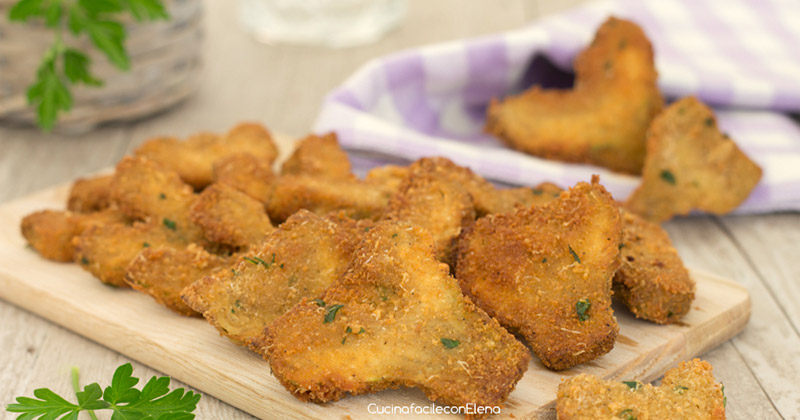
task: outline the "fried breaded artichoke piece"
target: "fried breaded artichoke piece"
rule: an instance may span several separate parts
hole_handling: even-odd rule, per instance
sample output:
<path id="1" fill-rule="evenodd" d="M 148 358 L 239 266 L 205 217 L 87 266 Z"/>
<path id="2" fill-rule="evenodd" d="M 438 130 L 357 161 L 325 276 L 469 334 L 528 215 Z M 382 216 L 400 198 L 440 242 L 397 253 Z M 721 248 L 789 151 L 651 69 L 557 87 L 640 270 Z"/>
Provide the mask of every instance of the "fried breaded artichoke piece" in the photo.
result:
<path id="1" fill-rule="evenodd" d="M 385 189 L 392 192 L 396 192 L 405 178 L 408 172 L 408 168 L 403 166 L 393 165 L 384 165 L 373 168 L 366 173 L 364 180 L 367 183 L 381 186 Z"/>
<path id="2" fill-rule="evenodd" d="M 525 347 L 495 321 L 462 295 L 455 280 L 449 274 L 447 266 L 436 261 L 432 237 L 420 227 L 402 222 L 383 221 L 370 230 L 357 250 L 351 267 L 319 300 L 305 299 L 273 323 L 255 349 L 268 359 L 274 375 L 298 399 L 319 402 L 337 400 L 348 394 L 355 395 L 403 386 L 419 387 L 431 400 L 450 405 L 474 404 L 496 406 L 503 402 L 528 367 L 530 356 Z"/>
<path id="3" fill-rule="evenodd" d="M 263 330 L 275 319 L 287 311 L 304 297 L 313 298 L 319 297 L 331 283 L 343 273 L 349 263 L 358 238 L 353 232 L 326 218 L 301 209 L 266 237 L 264 241 L 253 248 L 228 269 L 206 277 L 186 288 L 182 293 L 183 300 L 192 308 L 203 315 L 223 335 L 240 344 L 246 344 L 262 334 Z"/>
<path id="4" fill-rule="evenodd" d="M 581 374 L 568 379 L 559 385 L 557 400 L 557 415 L 559 420 L 631 419 L 646 420 L 690 419 L 695 420 L 725 420 L 725 398 L 721 384 L 717 383 L 712 374 L 712 365 L 697 358 L 690 361 L 680 363 L 678 367 L 667 371 L 660 386 L 644 385 L 634 381 L 624 382 L 603 380 L 591 375 Z"/>
<path id="5" fill-rule="evenodd" d="M 126 270 L 131 261 L 145 248 L 162 246 L 170 243 L 170 238 L 163 227 L 152 223 L 135 222 L 132 226 L 119 223 L 98 224 L 91 226 L 73 240 L 75 248 L 75 261 L 84 268 L 104 283 L 119 287 L 130 287 L 125 280 Z"/>
<path id="6" fill-rule="evenodd" d="M 113 175 L 101 175 L 87 178 L 79 178 L 73 184 L 70 191 L 67 203 L 67 209 L 74 212 L 85 213 L 100 211 L 109 207 L 111 203 L 110 186 Z"/>
<path id="7" fill-rule="evenodd" d="M 621 265 L 614 277 L 613 283 L 614 297 L 623 302 L 631 311 L 637 317 L 661 324 L 677 323 L 689 310 L 694 298 L 695 285 L 673 246 L 667 233 L 658 225 L 647 221 L 634 214 L 622 210 L 623 233 L 620 251 Z"/>
<path id="8" fill-rule="evenodd" d="M 575 84 L 572 90 L 550 90 L 534 87 L 518 96 L 507 97 L 502 101 L 493 100 L 488 107 L 486 130 L 514 148 L 543 158 L 600 165 L 616 171 L 635 174 L 641 173 L 645 155 L 645 135 L 651 121 L 664 104 L 656 84 L 657 74 L 654 64 L 652 46 L 641 28 L 632 22 L 611 17 L 599 28 L 593 41 L 575 60 Z"/>
<path id="9" fill-rule="evenodd" d="M 238 153 L 247 153 L 253 155 L 258 160 L 270 165 L 278 155 L 277 148 L 266 128 L 259 124 L 253 123 L 240 123 L 224 135 L 220 135 L 209 133 L 198 133 L 183 141 L 169 137 L 159 137 L 147 141 L 134 151 L 134 156 L 145 157 L 167 169 L 176 172 L 182 180 L 196 189 L 200 189 L 210 184 L 213 180 L 213 163 L 220 159 Z"/>
<path id="10" fill-rule="evenodd" d="M 109 209 L 103 211 L 88 213 L 74 213 L 70 211 L 42 210 L 29 214 L 21 221 L 21 233 L 27 241 L 39 254 L 48 259 L 61 262 L 74 261 L 74 251 L 73 238 L 80 235 L 85 230 L 92 226 L 113 223 L 121 224 L 128 222 L 127 218 L 117 210 Z"/>
<path id="11" fill-rule="evenodd" d="M 684 215 L 695 209 L 722 215 L 733 210 L 743 202 L 758 183 L 762 175 L 762 169 L 739 149 L 732 139 L 718 129 L 713 111 L 694 97 L 686 97 L 672 104 L 655 118 L 648 133 L 647 155 L 640 185 L 628 199 L 625 205 L 630 210 L 653 222 L 662 222 L 676 215 Z"/>
<path id="12" fill-rule="evenodd" d="M 204 236 L 202 229 L 191 220 L 190 210 L 197 197 L 190 186 L 181 181 L 176 173 L 162 167 L 147 158 L 137 157 L 125 157 L 118 164 L 111 185 L 112 198 L 124 214 L 134 219 L 165 227 L 173 240 L 187 244 L 193 242 L 202 243 Z"/>
<path id="13" fill-rule="evenodd" d="M 302 175 L 286 175 L 279 177 L 276 181 L 269 201 L 266 206 L 268 215 L 273 222 L 280 223 L 299 210 L 304 209 L 322 215 L 344 211 L 347 216 L 357 219 L 380 219 L 392 193 L 389 189 L 358 180 L 328 179 Z"/>
<path id="14" fill-rule="evenodd" d="M 476 216 L 471 195 L 459 184 L 450 178 L 439 168 L 439 164 L 454 165 L 444 159 L 435 159 L 423 158 L 410 165 L 406 178 L 400 186 L 398 192 L 393 195 L 385 212 L 385 219 L 406 221 L 424 228 L 434 237 L 437 258 L 452 267 L 454 266 L 455 250 L 458 238 L 462 231 L 473 222 Z"/>
<path id="15" fill-rule="evenodd" d="M 464 293 L 511 331 L 521 335 L 547 368 L 561 370 L 595 359 L 611 350 L 619 330 L 611 308 L 611 287 L 613 275 L 619 265 L 618 259 L 621 228 L 619 210 L 608 192 L 594 178 L 592 184 L 580 183 L 549 203 L 501 215 L 491 215 L 478 220 L 464 235 L 460 242 L 456 276 Z"/>
<path id="16" fill-rule="evenodd" d="M 129 265 L 126 270 L 126 281 L 131 287 L 152 297 L 159 303 L 179 314 L 187 316 L 201 316 L 182 301 L 181 292 L 185 287 L 202 278 L 227 267 L 230 263 L 227 259 L 211 254 L 201 247 L 191 243 L 186 249 L 177 249 L 169 247 L 149 247 L 142 249 Z"/>
<path id="17" fill-rule="evenodd" d="M 246 194 L 264 204 L 268 203 L 272 190 L 275 177 L 270 165 L 260 161 L 252 155 L 245 153 L 239 153 L 221 159 L 215 162 L 214 167 L 214 179 L 216 183 L 226 184 Z"/>
<path id="18" fill-rule="evenodd" d="M 224 183 L 215 183 L 205 189 L 197 198 L 191 208 L 191 220 L 203 229 L 205 237 L 209 241 L 237 247 L 244 247 L 256 243 L 264 238 L 273 228 L 262 204 L 246 194 Z"/>
<path id="19" fill-rule="evenodd" d="M 281 175 L 304 175 L 320 177 L 331 179 L 354 179 L 350 162 L 346 153 L 340 146 L 335 133 L 328 133 L 321 136 L 311 135 L 299 140 L 293 154 L 282 164 Z"/>

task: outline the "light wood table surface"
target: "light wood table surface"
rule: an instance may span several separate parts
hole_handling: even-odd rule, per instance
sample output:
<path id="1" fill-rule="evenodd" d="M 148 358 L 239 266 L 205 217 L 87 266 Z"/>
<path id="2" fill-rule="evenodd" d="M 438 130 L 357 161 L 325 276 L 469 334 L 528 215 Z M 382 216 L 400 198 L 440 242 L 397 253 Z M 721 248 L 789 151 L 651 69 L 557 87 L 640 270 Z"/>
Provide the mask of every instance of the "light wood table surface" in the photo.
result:
<path id="1" fill-rule="evenodd" d="M 556 12 L 581 1 L 544 1 L 502 0 L 496 1 L 410 0 L 408 16 L 399 29 L 373 45 L 339 50 L 311 47 L 258 44 L 240 30 L 232 1 L 207 2 L 204 52 L 205 66 L 201 89 L 188 100 L 169 111 L 132 123 L 110 125 L 78 137 L 44 135 L 32 129 L 0 126 L 0 203 L 110 166 L 150 136 L 162 134 L 184 136 L 200 130 L 223 131 L 241 120 L 259 120 L 275 131 L 298 137 L 309 131 L 324 95 L 369 59 L 407 47 L 491 33 L 518 27 L 540 16 Z M 669 222 L 665 225 L 687 266 L 733 279 L 748 288 L 752 298 L 752 319 L 742 334 L 702 356 L 713 364 L 715 376 L 725 384 L 729 419 L 800 419 L 800 213 L 785 213 L 758 216 L 694 217 Z M 0 300 L 0 403 L 4 406 L 20 395 L 30 396 L 35 388 L 46 387 L 70 396 L 69 371 L 73 365 L 82 369 L 82 383 L 97 381 L 107 385 L 116 367 L 130 359 Z M 198 419 L 244 419 L 250 416 L 206 394 L 197 408 Z M 132 360 L 135 376 L 146 377 L 159 373 Z M 3 410 L 0 418 L 13 418 Z"/>

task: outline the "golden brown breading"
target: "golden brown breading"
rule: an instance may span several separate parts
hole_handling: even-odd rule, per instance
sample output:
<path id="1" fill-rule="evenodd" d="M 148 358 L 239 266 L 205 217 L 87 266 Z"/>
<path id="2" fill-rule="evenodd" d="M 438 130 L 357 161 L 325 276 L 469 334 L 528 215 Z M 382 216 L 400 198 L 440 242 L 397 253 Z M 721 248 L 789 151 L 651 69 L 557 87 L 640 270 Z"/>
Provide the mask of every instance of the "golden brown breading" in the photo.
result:
<path id="1" fill-rule="evenodd" d="M 654 120 L 648 133 L 647 152 L 641 183 L 625 204 L 628 209 L 653 222 L 661 222 L 696 209 L 723 215 L 733 210 L 747 198 L 762 176 L 762 169 L 739 149 L 732 139 L 718 130 L 713 111 L 694 97 L 686 97 L 672 104 Z"/>
<path id="2" fill-rule="evenodd" d="M 697 358 L 687 362 L 680 363 L 678 367 L 667 371 L 660 386 L 644 385 L 634 381 L 624 382 L 603 380 L 591 375 L 581 374 L 568 379 L 559 385 L 557 401 L 557 415 L 559 420 L 593 420 L 600 419 L 655 420 L 678 419 L 707 420 L 725 420 L 725 398 L 721 384 L 717 383 L 712 374 L 712 365 Z"/>
<path id="3" fill-rule="evenodd" d="M 382 186 L 386 190 L 393 192 L 397 191 L 407 174 L 409 168 L 395 165 L 385 165 L 383 166 L 375 167 L 367 172 L 365 176 L 364 181 L 368 183 Z"/>
<path id="4" fill-rule="evenodd" d="M 350 231 L 342 228 L 328 219 L 301 209 L 272 232 L 265 240 L 239 259 L 232 269 L 220 271 L 189 286 L 182 293 L 183 300 L 191 307 L 200 313 L 225 336 L 240 344 L 248 344 L 251 340 L 260 335 L 265 327 L 305 297 L 314 298 L 320 296 L 331 283 L 342 274 L 350 261 L 356 240 Z"/>
<path id="5" fill-rule="evenodd" d="M 473 222 L 476 216 L 473 202 L 469 193 L 458 183 L 452 180 L 438 167 L 439 163 L 454 165 L 442 158 L 436 159 L 423 158 L 409 166 L 408 173 L 397 193 L 393 195 L 386 209 L 384 217 L 388 219 L 405 221 L 424 228 L 433 236 L 437 259 L 454 268 L 455 251 L 457 240 L 462 231 Z"/>
<path id="6" fill-rule="evenodd" d="M 456 274 L 463 291 L 504 326 L 522 335 L 546 367 L 559 371 L 594 359 L 611 350 L 618 332 L 618 326 L 611 308 L 611 284 L 613 275 L 619 265 L 618 259 L 621 228 L 619 210 L 608 192 L 593 179 L 593 184 L 579 183 L 552 202 L 507 214 L 488 216 L 477 221 L 474 226 L 466 231 L 460 243 Z"/>
<path id="7" fill-rule="evenodd" d="M 357 219 L 377 219 L 381 217 L 392 193 L 389 189 L 357 180 L 347 180 L 325 179 L 317 177 L 288 175 L 277 178 L 270 200 L 266 207 L 271 220 L 276 223 L 280 223 L 299 210 L 305 209 L 321 215 L 343 211 L 350 217 Z"/>
<path id="8" fill-rule="evenodd" d="M 450 405 L 501 405 L 528 367 L 530 356 L 525 347 L 495 321 L 462 295 L 455 280 L 449 275 L 447 266 L 436 261 L 432 237 L 421 228 L 404 222 L 384 221 L 372 228 L 356 251 L 353 263 L 320 300 L 305 299 L 272 324 L 254 348 L 268 359 L 274 375 L 298 399 L 319 402 L 336 400 L 348 394 L 354 395 L 402 386 L 419 387 L 431 400 Z"/>
<path id="9" fill-rule="evenodd" d="M 111 186 L 112 198 L 124 214 L 134 219 L 162 226 L 168 230 L 168 234 L 174 240 L 186 243 L 197 242 L 201 244 L 204 238 L 202 229 L 190 220 L 190 209 L 197 198 L 192 189 L 179 178 L 177 174 L 161 167 L 146 158 L 138 157 L 125 157 L 118 164 Z"/>
<path id="10" fill-rule="evenodd" d="M 208 133 L 198 133 L 183 141 L 169 137 L 160 137 L 149 140 L 144 143 L 134 152 L 135 156 L 145 157 L 155 162 L 159 165 L 178 174 L 182 180 L 196 189 L 200 189 L 213 182 L 213 164 L 218 160 L 233 154 L 242 153 L 252 154 L 256 159 L 269 165 L 277 158 L 277 149 L 270 134 L 262 125 L 254 123 L 240 123 L 229 131 L 226 135 L 219 135 Z"/>
<path id="11" fill-rule="evenodd" d="M 623 209 L 622 213 L 623 229 L 620 256 L 622 264 L 615 274 L 613 284 L 614 296 L 625 304 L 637 317 L 661 324 L 677 323 L 689 310 L 694 297 L 695 285 L 673 246 L 667 233 L 658 225 L 647 221 Z"/>
<path id="12" fill-rule="evenodd" d="M 56 261 L 66 262 L 74 260 L 74 248 L 72 240 L 90 226 L 111 223 L 125 223 L 128 219 L 118 211 L 109 209 L 104 211 L 89 213 L 75 213 L 68 211 L 45 210 L 32 213 L 23 218 L 21 225 L 21 233 L 32 247 L 45 258 Z"/>
<path id="13" fill-rule="evenodd" d="M 264 238 L 273 228 L 262 204 L 244 193 L 237 190 L 227 184 L 215 183 L 205 189 L 198 197 L 191 209 L 191 220 L 203 229 L 205 236 L 209 241 L 237 247 L 244 247 L 256 243 Z"/>
<path id="14" fill-rule="evenodd" d="M 166 245 L 169 239 L 163 227 L 157 225 L 136 222 L 131 226 L 119 223 L 107 223 L 90 226 L 81 235 L 74 238 L 73 243 L 75 247 L 75 261 L 105 284 L 121 287 L 129 287 L 125 279 L 126 270 L 131 261 L 145 248 Z"/>
<path id="15" fill-rule="evenodd" d="M 657 74 L 654 64 L 652 46 L 643 31 L 633 22 L 611 17 L 599 28 L 593 41 L 575 60 L 575 84 L 572 90 L 544 90 L 537 86 L 517 96 L 508 97 L 501 102 L 493 100 L 488 107 L 486 130 L 516 149 L 541 157 L 571 162 L 593 163 L 617 171 L 636 174 L 641 172 L 645 154 L 645 135 L 650 122 L 664 104 L 656 84 Z"/>
<path id="16" fill-rule="evenodd" d="M 347 154 L 340 146 L 335 133 L 328 133 L 321 136 L 311 135 L 299 140 L 293 154 L 282 164 L 281 175 L 302 175 L 322 177 L 328 179 L 354 179 Z"/>
<path id="17" fill-rule="evenodd" d="M 502 189 L 495 188 L 493 191 L 487 190 L 481 192 L 485 195 L 480 198 L 481 205 L 479 211 L 479 215 L 508 213 L 512 212 L 518 208 L 526 208 L 537 205 L 541 205 L 551 201 L 558 197 L 563 189 L 552 183 L 546 182 L 540 184 L 533 188 L 527 187 L 508 188 Z M 478 206 L 476 201 L 476 211 Z"/>
<path id="18" fill-rule="evenodd" d="M 227 184 L 248 195 L 262 203 L 265 204 L 269 201 L 275 177 L 270 165 L 260 161 L 252 155 L 244 153 L 239 153 L 221 159 L 215 162 L 214 167 L 214 176 L 215 182 Z"/>
<path id="19" fill-rule="evenodd" d="M 100 211 L 106 209 L 111 204 L 110 189 L 110 185 L 113 175 L 101 175 L 88 178 L 79 178 L 73 184 L 70 191 L 67 203 L 67 209 L 74 212 L 85 213 Z"/>
<path id="20" fill-rule="evenodd" d="M 129 265 L 126 270 L 126 282 L 135 289 L 151 296 L 159 303 L 181 315 L 192 316 L 201 316 L 182 301 L 181 292 L 185 287 L 200 279 L 212 274 L 217 270 L 226 268 L 231 262 L 226 259 L 209 253 L 201 247 L 191 243 L 186 249 L 177 249 L 169 247 L 149 247 L 142 249 Z"/>

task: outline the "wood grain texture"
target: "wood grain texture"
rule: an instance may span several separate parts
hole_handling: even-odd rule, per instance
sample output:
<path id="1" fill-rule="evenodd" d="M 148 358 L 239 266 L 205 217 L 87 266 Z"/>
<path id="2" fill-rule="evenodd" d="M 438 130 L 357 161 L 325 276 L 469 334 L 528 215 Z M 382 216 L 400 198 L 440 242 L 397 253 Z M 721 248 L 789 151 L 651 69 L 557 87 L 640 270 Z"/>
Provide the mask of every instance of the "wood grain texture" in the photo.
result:
<path id="1" fill-rule="evenodd" d="M 399 390 L 350 398 L 323 406 L 300 402 L 288 393 L 270 374 L 268 365 L 256 355 L 223 339 L 205 320 L 177 316 L 148 297 L 131 290 L 111 288 L 102 284 L 75 264 L 56 263 L 45 260 L 28 248 L 18 232 L 19 223 L 26 214 L 39 208 L 57 208 L 66 200 L 67 185 L 38 193 L 0 206 L 0 282 L 0 297 L 182 381 L 260 418 L 316 418 L 349 415 L 354 418 L 368 418 L 370 404 L 426 405 L 428 401 L 416 390 Z M 729 339 L 743 329 L 750 315 L 750 301 L 747 292 L 735 283 L 695 271 L 693 276 L 697 282 L 697 297 L 683 325 L 661 326 L 636 319 L 618 304 L 615 310 L 620 326 L 620 335 L 614 348 L 608 355 L 565 372 L 551 372 L 534 360 L 507 403 L 502 415 L 525 419 L 550 415 L 555 391 L 562 378 L 579 373 L 592 373 L 609 379 L 653 381 L 679 362 L 703 353 Z"/>

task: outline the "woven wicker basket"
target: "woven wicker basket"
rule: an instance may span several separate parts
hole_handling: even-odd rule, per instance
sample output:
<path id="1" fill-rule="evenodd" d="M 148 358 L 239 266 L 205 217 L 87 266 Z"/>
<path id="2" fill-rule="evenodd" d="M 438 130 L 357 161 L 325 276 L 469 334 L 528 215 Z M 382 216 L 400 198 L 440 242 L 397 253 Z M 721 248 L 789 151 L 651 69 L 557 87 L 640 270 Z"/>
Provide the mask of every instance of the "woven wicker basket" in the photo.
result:
<path id="1" fill-rule="evenodd" d="M 125 21 L 128 35 L 126 45 L 131 61 L 131 69 L 127 72 L 119 71 L 99 52 L 92 46 L 86 36 L 77 39 L 68 35 L 65 43 L 89 52 L 92 61 L 91 72 L 106 83 L 100 89 L 81 85 L 72 87 L 74 102 L 73 108 L 69 113 L 61 114 L 56 127 L 56 131 L 77 133 L 84 132 L 106 121 L 135 119 L 169 107 L 187 97 L 197 87 L 201 68 L 202 14 L 202 0 L 165 0 L 171 18 L 166 21 L 138 23 L 129 18 Z M 0 121 L 32 125 L 35 120 L 34 110 L 27 104 L 26 95 L 27 87 L 32 83 L 42 54 L 52 44 L 54 33 L 41 23 L 12 23 L 7 20 L 8 10 L 18 0 L 0 0 Z"/>

